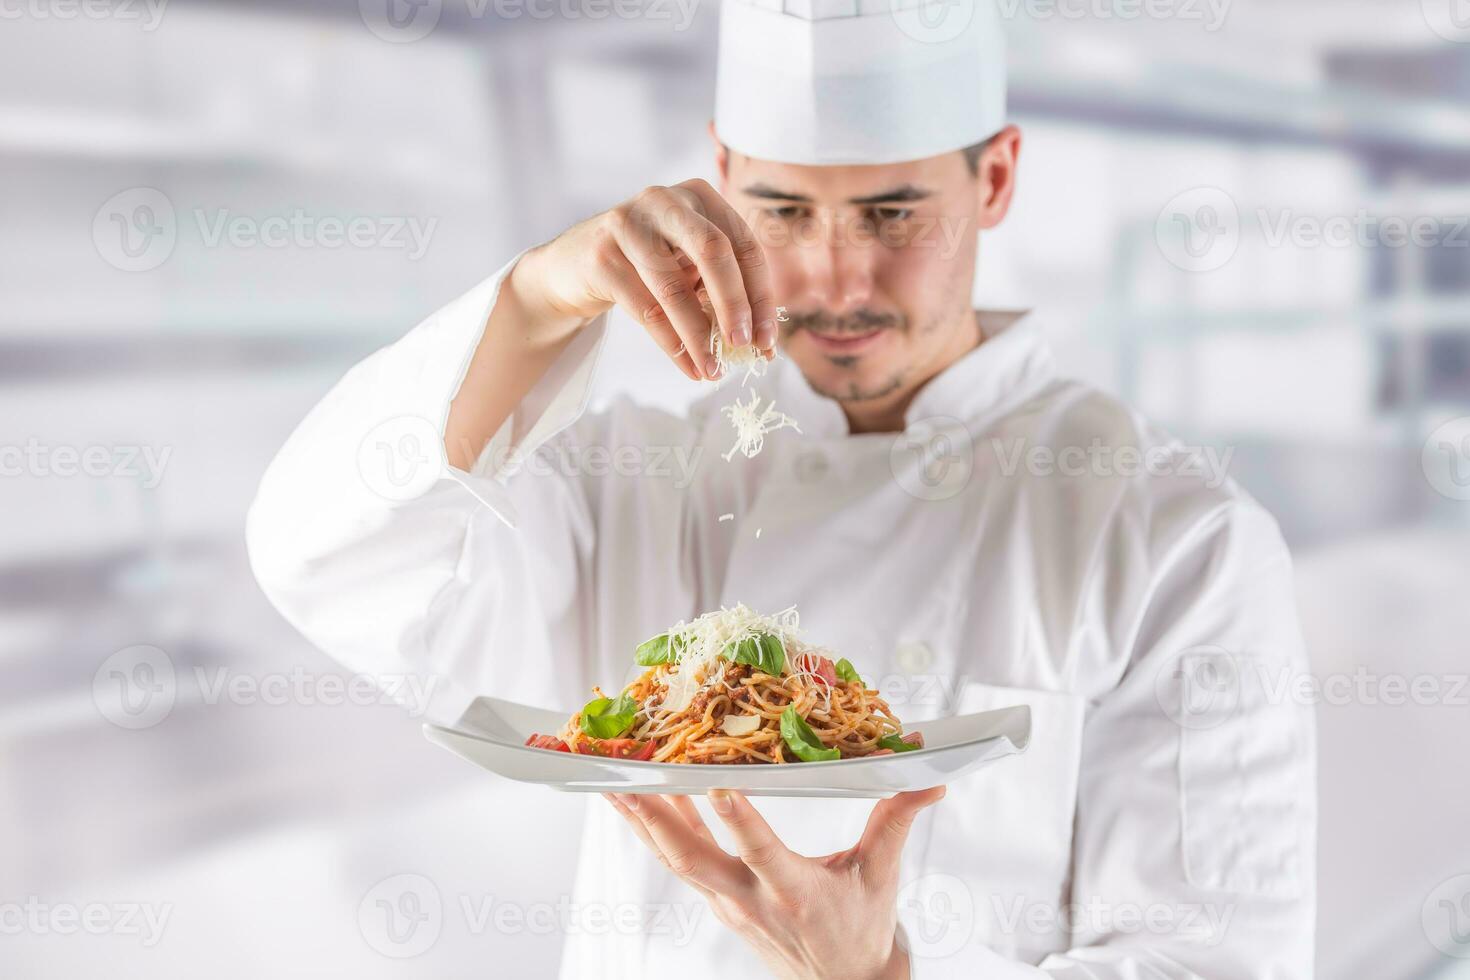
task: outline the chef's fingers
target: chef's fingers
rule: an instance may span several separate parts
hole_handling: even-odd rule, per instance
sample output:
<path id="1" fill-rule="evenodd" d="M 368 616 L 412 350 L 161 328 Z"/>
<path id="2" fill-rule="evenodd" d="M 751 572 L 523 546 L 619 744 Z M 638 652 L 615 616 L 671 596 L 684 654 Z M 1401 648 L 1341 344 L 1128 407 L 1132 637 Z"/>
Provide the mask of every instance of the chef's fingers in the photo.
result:
<path id="1" fill-rule="evenodd" d="M 693 803 L 687 795 L 664 795 L 663 797 L 695 832 L 713 842 L 714 837 Z"/>
<path id="2" fill-rule="evenodd" d="M 641 822 L 618 794 L 605 793 L 601 794 L 625 820 L 636 835 L 666 867 L 671 867 L 669 862 Z M 691 881 L 688 883 L 708 899 L 715 897 L 713 892 L 696 882 Z"/>
<path id="3" fill-rule="evenodd" d="M 667 316 L 685 348 L 704 377 L 717 377 L 716 362 L 710 351 L 711 323 L 701 308 L 695 292 L 697 269 L 683 265 L 671 242 L 665 238 L 656 214 L 640 206 L 618 214 L 612 227 L 618 246 L 635 267 L 650 293 Z"/>
<path id="4" fill-rule="evenodd" d="M 728 237 L 740 269 L 754 325 L 752 340 L 761 350 L 773 350 L 777 339 L 776 310 L 772 272 L 758 238 L 740 214 L 713 186 L 703 179 L 695 178 L 676 185 L 697 194 L 704 205 L 706 214 Z"/>
<path id="5" fill-rule="evenodd" d="M 712 807 L 730 829 L 735 840 L 740 859 L 762 882 L 778 892 L 796 893 L 800 885 L 801 863 L 804 859 L 788 849 L 742 793 L 726 790 L 712 790 L 709 795 Z"/>
<path id="6" fill-rule="evenodd" d="M 903 847 L 907 840 L 914 820 L 920 811 L 942 799 L 946 789 L 941 786 L 919 791 L 899 793 L 876 804 L 872 811 L 856 850 L 864 876 L 874 880 L 896 879 Z"/>
<path id="7" fill-rule="evenodd" d="M 742 269 L 732 241 L 725 231 L 708 216 L 705 201 L 690 189 L 681 186 L 667 189 L 649 199 L 662 234 L 696 266 L 727 344 L 742 346 L 751 343 L 753 324 L 750 304 L 746 293 Z"/>
<path id="8" fill-rule="evenodd" d="M 658 796 L 624 794 L 621 798 L 641 823 L 659 852 L 665 857 L 671 870 L 685 880 L 720 894 L 735 896 L 744 893 L 750 885 L 750 873 L 744 865 L 713 842 L 694 831 L 671 805 Z"/>
<path id="9" fill-rule="evenodd" d="M 609 294 L 608 298 L 620 305 L 633 316 L 660 347 L 689 378 L 698 381 L 704 378 L 663 309 L 633 265 L 616 245 L 609 245 L 597 258 L 598 276 L 602 281 L 597 285 Z"/>

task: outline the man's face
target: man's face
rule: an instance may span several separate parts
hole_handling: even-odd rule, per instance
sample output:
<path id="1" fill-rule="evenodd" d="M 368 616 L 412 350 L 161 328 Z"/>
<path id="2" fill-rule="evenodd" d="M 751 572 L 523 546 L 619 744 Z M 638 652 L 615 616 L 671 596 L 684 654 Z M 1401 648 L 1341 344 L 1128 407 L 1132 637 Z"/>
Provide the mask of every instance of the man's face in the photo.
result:
<path id="1" fill-rule="evenodd" d="M 853 166 L 802 166 L 755 159 L 730 151 L 723 192 L 758 237 L 772 268 L 776 302 L 786 306 L 790 321 L 781 325 L 781 346 L 817 391 L 842 403 L 851 412 L 882 403 L 906 402 L 918 387 L 968 350 L 977 339 L 971 301 L 982 199 L 980 182 L 959 151 L 901 164 Z"/>

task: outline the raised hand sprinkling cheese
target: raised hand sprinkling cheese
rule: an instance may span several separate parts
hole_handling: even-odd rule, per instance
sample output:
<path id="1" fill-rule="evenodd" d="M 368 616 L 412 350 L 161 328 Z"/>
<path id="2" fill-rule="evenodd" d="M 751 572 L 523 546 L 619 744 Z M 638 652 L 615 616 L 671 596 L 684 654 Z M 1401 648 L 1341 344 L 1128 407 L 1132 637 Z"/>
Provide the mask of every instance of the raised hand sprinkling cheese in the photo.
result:
<path id="1" fill-rule="evenodd" d="M 726 349 L 721 331 L 717 328 L 711 330 L 710 351 L 720 366 L 723 378 L 728 378 L 734 369 L 745 369 L 741 382 L 742 386 L 752 378 L 761 376 L 766 371 L 767 361 L 765 353 L 753 344 Z M 776 312 L 777 322 L 785 322 L 789 319 L 784 306 L 778 306 Z"/>

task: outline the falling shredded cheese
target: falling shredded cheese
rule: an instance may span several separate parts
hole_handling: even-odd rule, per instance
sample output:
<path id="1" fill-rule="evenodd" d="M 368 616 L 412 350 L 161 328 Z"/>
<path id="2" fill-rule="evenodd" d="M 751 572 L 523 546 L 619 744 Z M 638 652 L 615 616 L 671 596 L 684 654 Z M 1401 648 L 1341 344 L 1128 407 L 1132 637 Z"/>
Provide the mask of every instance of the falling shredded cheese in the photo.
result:
<path id="1" fill-rule="evenodd" d="M 719 516 L 718 521 L 723 522 L 730 521 L 734 519 L 734 513 L 727 513 Z"/>
<path id="2" fill-rule="evenodd" d="M 760 538 L 762 529 L 761 528 L 757 528 L 754 536 L 758 539 Z"/>
<path id="3" fill-rule="evenodd" d="M 721 410 L 730 420 L 736 431 L 736 442 L 723 457 L 728 463 L 738 451 L 749 459 L 762 451 L 765 434 L 784 428 L 789 428 L 799 433 L 799 427 L 794 419 L 775 410 L 774 399 L 763 408 L 758 393 L 752 391 L 749 402 L 737 401 Z"/>

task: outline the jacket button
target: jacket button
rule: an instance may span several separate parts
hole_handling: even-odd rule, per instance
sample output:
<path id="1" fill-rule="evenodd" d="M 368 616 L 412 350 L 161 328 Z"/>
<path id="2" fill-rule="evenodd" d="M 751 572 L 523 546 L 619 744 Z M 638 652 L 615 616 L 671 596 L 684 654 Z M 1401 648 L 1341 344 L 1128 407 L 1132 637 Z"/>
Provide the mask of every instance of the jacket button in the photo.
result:
<path id="1" fill-rule="evenodd" d="M 799 454 L 794 461 L 794 471 L 796 479 L 803 483 L 815 483 L 821 481 L 827 474 L 829 467 L 829 462 L 823 453 L 816 451 L 809 451 Z"/>

